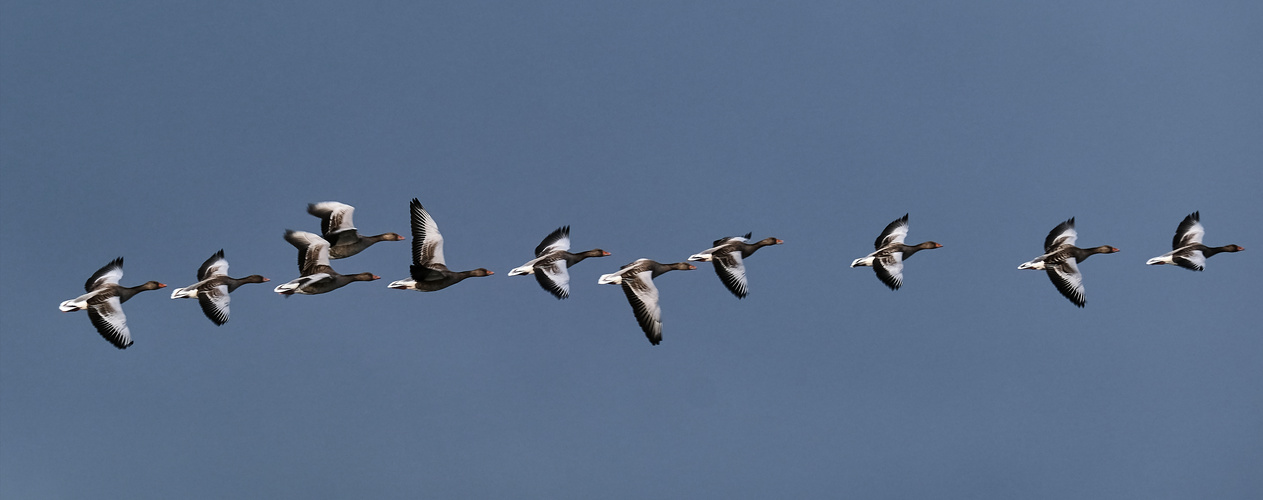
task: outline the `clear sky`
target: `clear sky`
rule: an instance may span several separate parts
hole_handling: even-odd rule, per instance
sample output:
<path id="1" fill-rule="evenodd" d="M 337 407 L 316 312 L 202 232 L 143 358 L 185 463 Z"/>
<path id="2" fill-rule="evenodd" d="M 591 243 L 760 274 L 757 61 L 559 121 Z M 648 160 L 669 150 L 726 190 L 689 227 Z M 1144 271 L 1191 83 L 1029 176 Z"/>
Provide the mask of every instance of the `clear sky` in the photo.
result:
<path id="1" fill-rule="evenodd" d="M 1257 498 L 1263 488 L 1263 234 L 1263 2 L 1051 2 L 1009 2 L 20 2 L 0 2 L 0 139 L 3 282 L 0 294 L 0 498 Z M 388 290 L 385 284 L 408 275 L 409 243 L 381 243 L 333 267 L 383 276 L 324 295 L 280 298 L 270 288 L 299 275 L 284 229 L 318 230 L 305 204 L 330 199 L 352 204 L 363 233 L 408 232 L 408 201 L 419 197 L 443 230 L 450 267 L 497 271 L 433 294 Z M 230 323 L 216 328 L 192 300 L 169 300 L 170 289 L 138 295 L 125 305 L 135 345 L 119 352 L 96 334 L 85 314 L 57 311 L 99 266 L 125 255 L 125 284 L 189 285 L 202 261 L 222 247 L 236 276 L 259 273 L 274 280 L 235 291 Z M 620 289 L 595 280 L 640 257 L 679 262 L 725 235 L 784 238 L 748 259 L 750 297 L 734 299 L 707 266 L 660 276 L 665 340 L 650 347 Z M 1076 309 L 1041 273 L 1016 267 L 1039 254 L 1047 231 L 1074 215 L 1082 246 L 1113 245 L 1122 250 L 1083 263 L 1088 306 Z M 508 277 L 550 230 L 570 224 L 575 251 L 599 247 L 614 255 L 574 266 L 570 300 L 556 301 L 529 277 Z M 910 244 L 932 239 L 945 246 L 908 260 L 903 289 L 892 293 L 866 268 L 850 269 L 887 223 L 910 212 Z M 1248 251 L 1215 256 L 1202 273 L 1143 264 L 1168 250 L 1177 223 L 1199 210 L 1211 245 L 1240 244 Z"/>

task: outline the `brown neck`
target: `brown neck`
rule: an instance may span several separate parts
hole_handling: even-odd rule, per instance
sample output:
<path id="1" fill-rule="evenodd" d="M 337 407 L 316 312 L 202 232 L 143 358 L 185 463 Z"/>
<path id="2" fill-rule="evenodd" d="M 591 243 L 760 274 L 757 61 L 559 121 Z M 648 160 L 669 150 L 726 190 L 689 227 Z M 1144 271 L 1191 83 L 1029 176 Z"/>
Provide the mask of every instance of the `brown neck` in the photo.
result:
<path id="1" fill-rule="evenodd" d="M 1237 252 L 1243 250 L 1244 248 L 1234 244 L 1232 245 L 1227 245 L 1219 247 L 1205 247 L 1203 244 L 1202 252 L 1205 257 L 1209 257 L 1221 252 Z"/>
<path id="2" fill-rule="evenodd" d="M 571 254 L 567 252 L 564 255 L 568 265 L 573 265 L 587 258 L 608 256 L 609 253 L 600 249 L 591 250 L 575 254 Z"/>
<path id="3" fill-rule="evenodd" d="M 743 257 L 747 257 L 762 247 L 784 243 L 783 241 L 774 237 L 769 237 L 750 244 L 743 244 L 739 245 Z"/>
<path id="4" fill-rule="evenodd" d="M 1092 255 L 1100 253 L 1114 253 L 1119 251 L 1118 249 L 1107 245 L 1089 248 L 1085 249 L 1076 247 L 1071 247 L 1073 254 L 1078 262 L 1083 262 Z"/>
<path id="5" fill-rule="evenodd" d="M 906 259 L 917 252 L 921 250 L 940 248 L 942 245 L 932 241 L 928 241 L 912 246 L 905 245 L 902 250 L 902 258 Z"/>
<path id="6" fill-rule="evenodd" d="M 167 286 L 167 285 L 154 281 L 150 281 L 140 285 L 132 287 L 119 287 L 117 294 L 121 302 L 125 302 L 133 296 L 140 292 L 162 288 Z"/>
<path id="7" fill-rule="evenodd" d="M 689 270 L 696 269 L 696 267 L 686 262 L 678 262 L 680 263 L 668 264 L 664 264 L 654 263 L 658 265 L 654 266 L 653 267 L 652 277 L 656 277 L 669 271 L 674 270 Z"/>

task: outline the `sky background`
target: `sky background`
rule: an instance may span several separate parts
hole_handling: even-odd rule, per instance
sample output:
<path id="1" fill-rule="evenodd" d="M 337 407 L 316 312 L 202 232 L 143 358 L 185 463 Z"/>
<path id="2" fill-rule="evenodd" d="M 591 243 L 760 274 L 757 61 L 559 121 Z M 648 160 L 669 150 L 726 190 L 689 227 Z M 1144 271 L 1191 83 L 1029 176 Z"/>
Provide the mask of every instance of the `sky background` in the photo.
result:
<path id="1" fill-rule="evenodd" d="M 1258 498 L 1263 488 L 1263 244 L 1263 29 L 1263 2 L 1234 2 L 744 2 L 0 2 L 0 139 L 3 281 L 0 296 L 0 498 Z M 270 288 L 299 276 L 284 229 L 319 230 L 305 204 L 332 199 L 353 205 L 362 233 L 408 232 L 408 201 L 419 197 L 439 224 L 452 269 L 490 268 L 497 273 L 432 294 L 389 290 L 385 284 L 407 276 L 410 244 L 385 242 L 333 265 L 338 271 L 382 276 L 326 295 L 279 298 Z M 96 334 L 85 313 L 61 314 L 56 304 L 81 294 L 85 278 L 115 257 L 125 256 L 125 286 L 156 279 L 176 288 L 193 283 L 198 265 L 222 247 L 235 277 L 259 273 L 274 281 L 233 292 L 231 322 L 213 326 L 193 300 L 172 301 L 169 289 L 138 295 L 125 305 L 135 345 L 118 351 Z M 660 276 L 664 343 L 650 347 L 620 289 L 595 280 L 640 257 L 680 262 L 718 238 L 747 232 L 786 240 L 747 259 L 751 295 L 737 301 L 707 266 Z M 1077 216 L 1080 246 L 1114 245 L 1122 250 L 1083 263 L 1088 307 L 1077 309 L 1041 273 L 1015 269 L 1040 253 L 1049 229 Z M 601 247 L 614 255 L 574 266 L 570 300 L 556 301 L 529 277 L 507 277 L 551 230 L 570 224 L 575 251 Z M 892 293 L 866 268 L 849 269 L 887 223 L 910 212 L 910 244 L 932 239 L 945 246 L 908 260 L 903 289 Z M 1167 251 L 1179 220 L 1200 209 L 1208 245 L 1241 244 L 1247 252 L 1215 256 L 1201 274 L 1143 262 Z"/>

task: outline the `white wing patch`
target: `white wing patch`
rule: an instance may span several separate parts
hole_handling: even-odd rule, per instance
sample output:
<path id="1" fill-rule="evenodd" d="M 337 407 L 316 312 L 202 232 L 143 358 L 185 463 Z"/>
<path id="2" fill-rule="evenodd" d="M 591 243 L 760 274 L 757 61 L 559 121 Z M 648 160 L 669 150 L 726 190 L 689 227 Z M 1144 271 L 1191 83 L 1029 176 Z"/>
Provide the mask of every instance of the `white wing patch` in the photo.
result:
<path id="1" fill-rule="evenodd" d="M 217 325 L 222 325 L 228 321 L 230 316 L 230 296 L 226 285 L 221 284 L 217 286 L 203 289 L 197 296 L 200 305 L 205 315 L 213 322 Z"/>
<path id="2" fill-rule="evenodd" d="M 902 286 L 903 280 L 902 270 L 903 272 L 902 252 L 893 252 L 891 254 L 874 259 L 873 264 L 874 270 L 878 278 L 892 290 L 897 290 Z"/>
<path id="3" fill-rule="evenodd" d="M 624 277 L 622 287 L 632 307 L 639 324 L 651 343 L 655 345 L 660 343 L 662 336 L 662 325 L 658 291 L 652 280 L 652 271 L 646 270 L 633 275 Z"/>
<path id="4" fill-rule="evenodd" d="M 88 309 L 89 318 L 100 334 L 108 341 L 121 350 L 133 344 L 126 322 L 126 318 L 121 308 L 121 300 L 115 296 L 104 301 L 90 305 Z"/>
<path id="5" fill-rule="evenodd" d="M 1193 244 L 1202 243 L 1205 232 L 1204 226 L 1198 221 L 1190 225 L 1185 232 L 1179 235 L 1178 241 L 1179 242 L 1175 249 L 1181 248 Z"/>
<path id="6" fill-rule="evenodd" d="M 1187 269 L 1198 271 L 1203 271 L 1206 260 L 1204 253 L 1200 250 L 1190 250 L 1185 252 L 1178 252 L 1172 256 L 1171 260 L 1174 264 Z"/>
<path id="7" fill-rule="evenodd" d="M 1080 307 L 1085 306 L 1085 289 L 1082 280 L 1082 276 L 1077 266 L 1075 259 L 1071 257 L 1055 265 L 1047 266 L 1046 271 L 1050 279 L 1061 293 L 1074 304 Z"/>
<path id="8" fill-rule="evenodd" d="M 717 274 L 726 287 L 738 298 L 745 298 L 748 293 L 748 285 L 745 267 L 740 252 L 730 251 L 714 255 L 712 263 Z"/>
<path id="9" fill-rule="evenodd" d="M 446 264 L 443 252 L 443 238 L 435 221 L 415 198 L 411 207 L 411 224 L 413 236 L 413 263 L 422 265 L 437 264 Z"/>
<path id="10" fill-rule="evenodd" d="M 551 293 L 559 299 L 566 299 L 569 295 L 569 284 L 570 280 L 565 259 L 558 258 L 547 264 L 535 267 L 535 276 L 540 286 Z"/>
<path id="11" fill-rule="evenodd" d="M 353 215 L 354 207 L 349 205 L 334 201 L 327 201 L 309 205 L 308 212 L 312 215 L 319 216 L 322 220 L 322 232 L 326 234 L 330 234 L 342 231 L 356 229 L 353 222 Z"/>

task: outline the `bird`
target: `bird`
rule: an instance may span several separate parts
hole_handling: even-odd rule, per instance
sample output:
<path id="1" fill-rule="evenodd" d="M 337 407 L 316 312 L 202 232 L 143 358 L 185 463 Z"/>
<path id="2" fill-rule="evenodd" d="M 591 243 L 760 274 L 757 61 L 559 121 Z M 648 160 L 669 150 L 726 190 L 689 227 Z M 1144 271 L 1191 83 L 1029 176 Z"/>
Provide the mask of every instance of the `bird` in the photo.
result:
<path id="1" fill-rule="evenodd" d="M 163 288 L 168 285 L 155 281 L 150 281 L 134 287 L 124 287 L 118 284 L 123 275 L 123 257 L 118 257 L 95 272 L 85 283 L 85 289 L 88 293 L 61 303 L 59 309 L 64 312 L 71 312 L 87 309 L 90 320 L 101 336 L 119 349 L 125 349 L 133 343 L 121 304 L 140 292 Z"/>
<path id="2" fill-rule="evenodd" d="M 550 293 L 558 299 L 566 299 L 569 295 L 569 277 L 568 268 L 589 257 L 602 257 L 611 255 L 610 253 L 598 248 L 576 254 L 570 252 L 570 226 L 560 227 L 545 237 L 535 250 L 536 257 L 523 265 L 509 271 L 507 276 L 513 276 L 533 274 L 542 288 Z"/>
<path id="3" fill-rule="evenodd" d="M 329 292 L 355 281 L 370 281 L 380 279 L 380 276 L 367 272 L 350 275 L 339 274 L 330 267 L 329 260 L 330 243 L 317 234 L 304 231 L 286 230 L 284 237 L 286 241 L 298 248 L 298 262 L 300 277 L 275 287 L 274 291 L 287 297 L 294 294 L 314 295 Z"/>
<path id="4" fill-rule="evenodd" d="M 612 284 L 621 285 L 639 324 L 652 345 L 658 345 L 662 339 L 662 325 L 658 291 L 652 279 L 671 270 L 692 270 L 697 268 L 686 262 L 670 264 L 662 264 L 649 259 L 642 258 L 623 266 L 618 272 L 602 275 L 597 284 Z"/>
<path id="5" fill-rule="evenodd" d="M 1092 255 L 1100 253 L 1116 253 L 1120 249 L 1106 245 L 1086 249 L 1073 246 L 1077 239 L 1075 228 L 1075 219 L 1072 217 L 1054 228 L 1046 238 L 1044 254 L 1028 262 L 1019 265 L 1018 269 L 1026 269 L 1045 270 L 1049 277 L 1060 293 L 1081 309 L 1086 303 L 1082 278 L 1077 265 Z"/>
<path id="6" fill-rule="evenodd" d="M 1172 243 L 1173 251 L 1150 259 L 1146 263 L 1150 265 L 1170 264 L 1194 271 L 1203 271 L 1206 259 L 1218 253 L 1225 252 L 1239 252 L 1245 248 L 1234 244 L 1218 247 L 1208 247 L 1202 243 L 1205 230 L 1200 221 L 1199 210 L 1187 216 L 1178 226 Z"/>
<path id="7" fill-rule="evenodd" d="M 915 253 L 921 250 L 941 248 L 941 244 L 932 241 L 928 241 L 912 246 L 903 244 L 908 232 L 908 222 L 909 214 L 889 223 L 874 242 L 875 251 L 862 258 L 854 260 L 850 267 L 873 267 L 878 279 L 892 290 L 897 290 L 903 285 L 903 261 L 909 258 Z"/>
<path id="8" fill-rule="evenodd" d="M 439 231 L 436 223 L 416 197 L 410 203 L 412 237 L 412 263 L 410 267 L 410 277 L 390 283 L 387 288 L 404 290 L 435 291 L 449 287 L 469 277 L 481 277 L 493 275 L 493 272 L 483 268 L 459 272 L 453 272 L 446 267 L 443 251 L 443 238 Z"/>
<path id="9" fill-rule="evenodd" d="M 321 228 L 323 237 L 330 243 L 329 259 L 340 259 L 352 256 L 380 241 L 399 241 L 405 239 L 401 235 L 391 232 L 381 234 L 374 236 L 361 236 L 353 224 L 352 217 L 355 207 L 335 201 L 326 201 L 308 205 L 308 213 L 321 218 Z"/>
<path id="10" fill-rule="evenodd" d="M 751 244 L 747 242 L 753 233 L 748 233 L 743 237 L 734 236 L 718 239 L 713 242 L 713 247 L 697 254 L 690 256 L 686 261 L 712 262 L 715 272 L 731 293 L 741 300 L 748 295 L 748 283 L 743 259 L 751 255 L 760 248 L 766 246 L 784 244 L 783 240 L 773 237 L 769 237 Z"/>
<path id="11" fill-rule="evenodd" d="M 206 316 L 217 325 L 221 326 L 229 320 L 230 312 L 230 293 L 243 284 L 269 282 L 269 279 L 257 274 L 241 278 L 232 278 L 227 275 L 229 265 L 224 256 L 224 252 L 222 248 L 200 266 L 197 273 L 198 282 L 189 286 L 172 290 L 171 299 L 196 298 Z"/>

